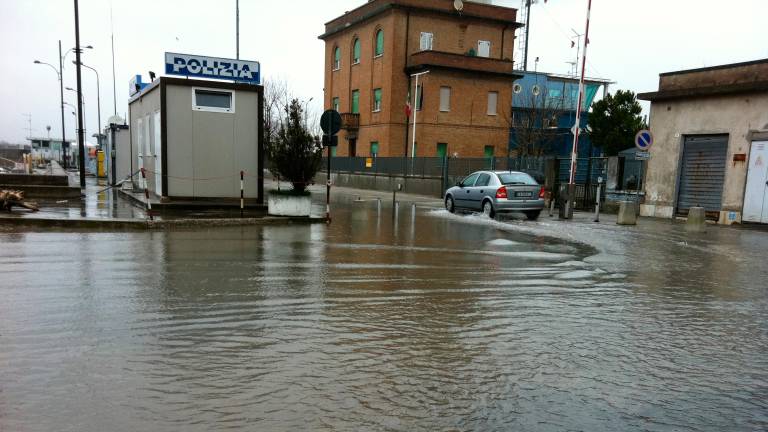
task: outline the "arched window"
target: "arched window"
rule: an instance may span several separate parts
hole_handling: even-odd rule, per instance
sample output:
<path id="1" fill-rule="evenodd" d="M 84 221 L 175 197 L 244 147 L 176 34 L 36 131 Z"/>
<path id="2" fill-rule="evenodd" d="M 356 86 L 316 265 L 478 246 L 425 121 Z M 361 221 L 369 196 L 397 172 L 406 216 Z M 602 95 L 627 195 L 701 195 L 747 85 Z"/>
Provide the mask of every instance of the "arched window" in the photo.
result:
<path id="1" fill-rule="evenodd" d="M 353 64 L 356 64 L 360 63 L 361 51 L 361 44 L 359 38 L 355 38 L 354 42 L 353 43 Z"/>
<path id="2" fill-rule="evenodd" d="M 383 30 L 379 29 L 376 33 L 375 40 L 375 56 L 379 56 L 383 55 L 384 51 L 384 34 Z"/>
<path id="3" fill-rule="evenodd" d="M 333 70 L 337 70 L 340 69 L 341 57 L 341 52 L 340 47 L 335 47 L 334 51 L 334 55 Z"/>

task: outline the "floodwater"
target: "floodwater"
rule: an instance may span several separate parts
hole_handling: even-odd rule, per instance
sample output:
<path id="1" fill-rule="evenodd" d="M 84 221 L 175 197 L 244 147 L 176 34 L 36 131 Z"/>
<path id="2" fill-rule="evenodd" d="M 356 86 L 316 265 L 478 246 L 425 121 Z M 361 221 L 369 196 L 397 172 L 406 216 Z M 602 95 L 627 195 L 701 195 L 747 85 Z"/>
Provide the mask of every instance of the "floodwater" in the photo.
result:
<path id="1" fill-rule="evenodd" d="M 331 225 L 253 227 L 140 233 L 0 233 L 0 431 L 206 431 L 210 430 L 449 431 L 612 431 L 765 430 L 768 425 L 768 278 L 764 251 L 768 238 L 763 232 L 721 230 L 690 238 L 668 223 L 653 232 L 559 224 L 551 221 L 497 223 L 478 216 L 460 216 L 404 203 L 394 218 L 391 207 L 339 197 Z"/>

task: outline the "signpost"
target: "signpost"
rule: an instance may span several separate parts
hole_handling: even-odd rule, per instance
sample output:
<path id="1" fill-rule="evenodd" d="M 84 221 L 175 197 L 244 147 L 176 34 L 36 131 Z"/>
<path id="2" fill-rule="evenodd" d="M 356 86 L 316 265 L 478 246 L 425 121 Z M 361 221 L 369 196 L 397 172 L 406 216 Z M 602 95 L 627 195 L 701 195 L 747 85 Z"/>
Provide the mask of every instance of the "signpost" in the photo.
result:
<path id="1" fill-rule="evenodd" d="M 639 150 L 635 155 L 635 160 L 640 161 L 646 161 L 650 159 L 650 155 L 649 151 L 654 142 L 654 138 L 652 132 L 646 129 L 638 131 L 635 137 L 635 147 Z M 643 163 L 642 165 L 643 173 L 642 178 L 645 179 L 647 164 Z M 639 196 L 640 192 L 640 184 L 638 181 L 637 200 L 637 204 L 640 204 Z"/>
<path id="2" fill-rule="evenodd" d="M 340 114 L 335 110 L 326 110 L 322 115 L 320 121 L 320 126 L 324 133 L 323 140 L 323 146 L 328 148 L 327 161 L 327 179 L 326 214 L 327 223 L 331 222 L 330 213 L 330 200 L 331 178 L 331 147 L 334 147 L 338 145 L 338 137 L 335 135 L 340 131 L 342 120 Z"/>
<path id="3" fill-rule="evenodd" d="M 651 131 L 644 129 L 636 133 L 635 140 L 635 145 L 637 149 L 643 152 L 647 152 L 652 146 L 654 141 Z"/>

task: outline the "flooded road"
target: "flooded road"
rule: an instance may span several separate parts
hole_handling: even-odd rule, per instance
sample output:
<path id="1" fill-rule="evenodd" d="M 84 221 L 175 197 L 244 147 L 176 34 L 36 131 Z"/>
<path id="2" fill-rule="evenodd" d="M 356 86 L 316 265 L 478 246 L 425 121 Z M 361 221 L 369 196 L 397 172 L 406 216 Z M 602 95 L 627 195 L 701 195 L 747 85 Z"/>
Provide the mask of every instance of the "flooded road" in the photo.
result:
<path id="1" fill-rule="evenodd" d="M 556 231 L 553 222 L 500 224 L 473 216 L 457 216 L 404 204 L 394 219 L 390 207 L 378 212 L 375 202 L 356 203 L 341 197 L 331 225 L 251 227 L 140 233 L 0 233 L 0 431 L 150 431 L 204 430 L 464 431 L 765 430 L 768 426 L 768 293 L 765 255 L 738 256 L 734 251 L 765 251 L 766 234 L 727 230 L 704 239 L 683 239 L 672 227 L 653 236 L 597 229 L 581 234 L 592 246 L 569 242 L 569 228 L 559 233 L 563 241 L 542 235 Z"/>

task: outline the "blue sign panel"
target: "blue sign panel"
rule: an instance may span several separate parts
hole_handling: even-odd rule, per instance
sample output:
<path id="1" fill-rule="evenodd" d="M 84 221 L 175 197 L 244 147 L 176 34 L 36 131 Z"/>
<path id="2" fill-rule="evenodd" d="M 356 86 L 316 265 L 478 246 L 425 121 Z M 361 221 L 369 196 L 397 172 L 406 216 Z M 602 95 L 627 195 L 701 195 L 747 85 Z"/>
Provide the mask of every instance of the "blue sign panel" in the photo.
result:
<path id="1" fill-rule="evenodd" d="M 653 144 L 653 137 L 652 133 L 648 130 L 640 130 L 636 135 L 635 140 L 635 144 L 638 149 L 642 151 L 647 151 Z"/>
<path id="2" fill-rule="evenodd" d="M 251 61 L 182 54 L 174 53 L 165 53 L 165 73 L 168 75 L 174 75 L 188 77 L 197 77 L 213 79 L 218 79 L 256 84 L 261 84 L 261 74 L 259 62 Z"/>

